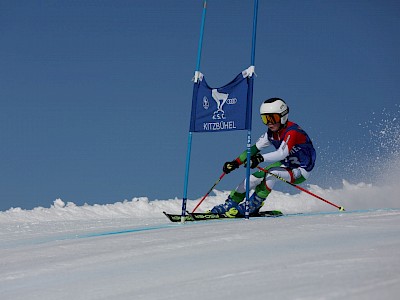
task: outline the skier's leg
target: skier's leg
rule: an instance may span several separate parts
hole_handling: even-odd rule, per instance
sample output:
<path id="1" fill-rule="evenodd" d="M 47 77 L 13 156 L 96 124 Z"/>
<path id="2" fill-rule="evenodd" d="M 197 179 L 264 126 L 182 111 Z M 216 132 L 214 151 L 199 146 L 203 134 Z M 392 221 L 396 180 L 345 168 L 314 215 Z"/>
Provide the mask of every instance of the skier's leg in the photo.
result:
<path id="1" fill-rule="evenodd" d="M 246 193 L 246 179 L 244 179 L 237 187 L 236 189 L 232 190 L 225 203 L 215 206 L 211 210 L 212 213 L 224 214 L 229 211 L 232 211 L 233 215 L 236 213 L 237 215 L 237 210 L 238 204 L 244 200 Z M 250 180 L 249 184 L 251 190 L 262 182 L 264 177 L 265 172 L 259 171 L 250 175 Z"/>
<path id="2" fill-rule="evenodd" d="M 254 173 L 250 177 L 250 189 L 254 189 L 256 191 L 250 196 L 249 203 L 249 213 L 252 214 L 257 213 L 263 205 L 265 200 L 271 191 L 265 184 L 266 174 L 265 172 L 260 170 Z M 240 200 L 240 204 L 229 209 L 225 214 L 229 217 L 235 217 L 239 215 L 245 215 L 246 207 L 246 202 L 242 200 L 245 198 L 246 185 L 246 181 L 244 181 L 236 188 L 236 192 L 240 191 L 242 196 Z M 276 162 L 266 167 L 267 170 L 280 166 L 281 164 L 280 162 Z"/>
<path id="3" fill-rule="evenodd" d="M 264 179 L 255 187 L 255 191 L 249 200 L 249 214 L 256 214 L 264 204 L 264 200 L 268 197 L 274 187 L 275 183 L 280 180 L 271 174 L 267 174 Z M 298 184 L 305 181 L 309 174 L 300 168 L 291 170 L 281 167 L 276 167 L 272 166 L 268 168 L 270 172 L 284 179 L 289 182 L 293 183 Z M 237 207 L 238 215 L 245 215 L 245 201 Z"/>
<path id="4" fill-rule="evenodd" d="M 302 168 L 290 169 L 282 167 L 276 167 L 270 169 L 270 172 L 282 178 L 291 183 L 298 184 L 302 183 L 303 182 L 309 177 L 309 173 L 303 169 Z M 272 190 L 275 184 L 275 183 L 280 180 L 274 176 L 270 174 L 267 174 L 266 179 L 266 185 Z"/>
<path id="5" fill-rule="evenodd" d="M 255 191 L 251 196 L 249 200 L 249 213 L 252 214 L 257 213 L 262 206 L 264 205 L 264 201 L 268 196 L 272 190 L 265 183 L 267 174 L 263 171 L 257 172 L 257 177 L 261 179 L 255 187 Z M 243 201 L 238 207 L 238 215 L 244 215 L 246 210 L 245 205 L 247 204 Z M 269 165 L 264 169 L 270 170 L 281 166 L 281 162 L 276 162 Z"/>
<path id="6" fill-rule="evenodd" d="M 263 180 L 255 187 L 255 191 L 254 192 L 251 196 L 249 200 L 249 214 L 256 214 L 264 204 L 264 200 L 267 198 L 271 191 L 271 190 L 265 183 L 265 178 L 263 178 Z M 243 202 L 238 205 L 237 210 L 237 214 L 235 215 L 245 215 L 246 209 L 246 204 L 244 200 Z"/>

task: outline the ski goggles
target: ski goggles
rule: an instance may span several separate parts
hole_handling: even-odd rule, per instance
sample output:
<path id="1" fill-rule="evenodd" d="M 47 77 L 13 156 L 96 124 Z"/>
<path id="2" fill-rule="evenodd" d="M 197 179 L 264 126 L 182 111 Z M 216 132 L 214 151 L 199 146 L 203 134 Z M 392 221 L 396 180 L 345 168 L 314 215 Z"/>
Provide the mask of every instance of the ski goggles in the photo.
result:
<path id="1" fill-rule="evenodd" d="M 267 125 L 270 124 L 274 124 L 279 123 L 281 122 L 281 118 L 280 114 L 276 113 L 272 113 L 268 114 L 262 114 L 261 116 L 263 123 Z"/>

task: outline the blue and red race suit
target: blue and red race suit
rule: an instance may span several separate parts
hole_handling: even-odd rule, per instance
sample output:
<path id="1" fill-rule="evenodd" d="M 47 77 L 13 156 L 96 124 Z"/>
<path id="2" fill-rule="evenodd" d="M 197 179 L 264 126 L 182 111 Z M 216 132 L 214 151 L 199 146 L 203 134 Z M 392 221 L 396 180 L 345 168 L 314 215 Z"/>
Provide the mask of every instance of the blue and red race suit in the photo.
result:
<path id="1" fill-rule="evenodd" d="M 286 167 L 290 169 L 301 168 L 308 172 L 312 170 L 314 166 L 316 158 L 316 153 L 311 140 L 308 135 L 300 126 L 293 122 L 289 121 L 285 127 L 276 132 L 269 130 L 257 141 L 256 146 L 258 150 L 260 150 L 272 144 L 276 149 L 276 151 L 264 154 L 263 153 L 264 162 L 275 162 L 279 161 Z"/>

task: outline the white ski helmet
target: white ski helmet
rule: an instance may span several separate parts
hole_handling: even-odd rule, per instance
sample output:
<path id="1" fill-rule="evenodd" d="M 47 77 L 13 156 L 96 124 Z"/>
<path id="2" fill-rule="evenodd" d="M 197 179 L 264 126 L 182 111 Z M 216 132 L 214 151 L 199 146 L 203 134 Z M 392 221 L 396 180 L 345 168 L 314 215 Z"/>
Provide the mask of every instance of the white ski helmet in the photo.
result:
<path id="1" fill-rule="evenodd" d="M 279 122 L 283 125 L 287 123 L 288 118 L 289 108 L 283 99 L 279 98 L 271 98 L 266 100 L 265 100 L 260 107 L 260 113 L 264 124 L 274 124 Z"/>

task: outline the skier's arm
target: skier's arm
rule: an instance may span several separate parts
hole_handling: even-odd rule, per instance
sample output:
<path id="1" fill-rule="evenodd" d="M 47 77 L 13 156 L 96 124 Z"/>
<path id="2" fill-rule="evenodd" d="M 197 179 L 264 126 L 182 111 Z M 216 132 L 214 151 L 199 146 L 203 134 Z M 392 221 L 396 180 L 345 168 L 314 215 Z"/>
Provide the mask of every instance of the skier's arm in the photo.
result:
<path id="1" fill-rule="evenodd" d="M 247 160 L 247 149 L 241 153 L 235 160 L 228 162 L 225 163 L 223 167 L 223 171 L 227 174 L 236 169 L 241 165 Z M 259 153 L 261 149 L 262 149 L 270 145 L 270 143 L 268 139 L 266 133 L 259 138 L 259 139 L 256 143 L 256 144 L 251 146 L 250 149 L 250 156 L 252 157 Z"/>
<path id="2" fill-rule="evenodd" d="M 226 162 L 225 163 L 223 167 L 223 169 L 224 173 L 228 174 L 234 170 L 240 167 L 247 159 L 247 150 L 246 150 L 240 154 L 235 160 Z M 252 156 L 258 153 L 259 153 L 259 151 L 256 146 L 257 145 L 253 145 L 250 149 L 251 155 Z"/>
<path id="3" fill-rule="evenodd" d="M 264 161 L 270 162 L 274 162 L 284 160 L 290 153 L 294 146 L 300 144 L 305 143 L 306 137 L 300 133 L 296 131 L 292 130 L 294 131 L 290 131 L 282 142 L 279 148 L 275 151 L 269 153 L 263 154 Z"/>
<path id="4" fill-rule="evenodd" d="M 282 142 L 279 148 L 275 151 L 267 153 L 262 155 L 265 162 L 275 162 L 283 160 L 289 155 L 289 148 L 287 145 L 286 141 L 282 141 Z"/>
<path id="5" fill-rule="evenodd" d="M 250 155 L 251 157 L 255 155 L 261 151 L 263 149 L 269 146 L 270 144 L 269 140 L 268 139 L 267 134 L 263 134 L 254 145 L 251 146 L 250 151 Z M 247 150 L 246 150 L 242 152 L 237 159 L 238 163 L 239 161 L 241 165 L 242 164 L 247 160 Z"/>
<path id="6" fill-rule="evenodd" d="M 236 160 L 238 161 L 240 165 L 244 163 L 247 159 L 247 150 L 246 150 L 242 152 Z M 256 147 L 258 146 L 254 145 L 250 147 L 250 156 L 252 156 L 256 154 L 261 151 Z"/>

